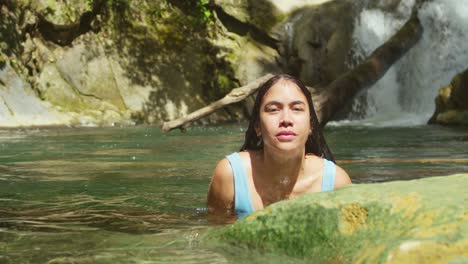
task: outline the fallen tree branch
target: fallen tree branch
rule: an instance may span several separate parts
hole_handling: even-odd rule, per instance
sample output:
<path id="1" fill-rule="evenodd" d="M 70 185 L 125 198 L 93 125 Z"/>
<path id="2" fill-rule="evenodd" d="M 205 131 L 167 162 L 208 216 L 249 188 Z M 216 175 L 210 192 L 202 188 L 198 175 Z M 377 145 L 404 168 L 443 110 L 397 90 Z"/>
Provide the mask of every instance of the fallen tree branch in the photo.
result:
<path id="1" fill-rule="evenodd" d="M 208 115 L 219 109 L 231 104 L 239 102 L 256 92 L 260 85 L 266 81 L 274 75 L 271 74 L 267 74 L 263 76 L 246 85 L 232 90 L 225 96 L 221 99 L 212 103 L 185 116 L 171 121 L 165 122 L 162 125 L 162 131 L 169 131 L 176 128 L 185 128 L 192 122 Z"/>

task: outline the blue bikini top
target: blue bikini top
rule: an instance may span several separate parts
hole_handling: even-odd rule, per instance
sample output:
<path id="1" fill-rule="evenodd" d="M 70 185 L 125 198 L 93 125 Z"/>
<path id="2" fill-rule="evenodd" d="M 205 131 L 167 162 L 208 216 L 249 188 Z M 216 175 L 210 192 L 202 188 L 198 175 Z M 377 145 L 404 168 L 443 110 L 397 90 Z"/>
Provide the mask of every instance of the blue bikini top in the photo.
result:
<path id="1" fill-rule="evenodd" d="M 252 203 L 250 196 L 246 173 L 243 166 L 239 153 L 236 152 L 231 154 L 226 157 L 230 163 L 233 171 L 234 181 L 235 197 L 235 211 L 238 216 L 243 217 L 253 212 L 254 211 Z M 322 191 L 331 191 L 334 189 L 334 185 L 336 173 L 336 165 L 331 161 L 324 159 L 324 170 L 322 180 Z"/>

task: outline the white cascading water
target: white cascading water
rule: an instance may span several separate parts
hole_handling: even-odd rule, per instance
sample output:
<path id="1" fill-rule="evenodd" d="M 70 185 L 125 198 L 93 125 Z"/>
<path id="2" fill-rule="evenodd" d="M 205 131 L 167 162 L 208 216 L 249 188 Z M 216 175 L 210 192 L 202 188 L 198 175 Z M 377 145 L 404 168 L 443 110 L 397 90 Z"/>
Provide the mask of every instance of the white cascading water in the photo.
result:
<path id="1" fill-rule="evenodd" d="M 404 126 L 425 124 L 433 113 L 435 108 L 434 100 L 438 93 L 439 88 L 448 85 L 455 75 L 468 68 L 468 0 L 436 0 L 425 3 L 419 10 L 419 17 L 423 26 L 423 36 L 416 45 L 388 70 L 384 77 L 366 91 L 366 102 L 364 118 L 351 115 L 348 120 L 331 123 L 336 125 L 347 124 L 385 126 Z M 404 24 L 409 17 L 415 0 L 401 1 L 397 12 L 391 14 L 375 9 L 362 11 L 356 22 L 356 26 L 353 34 L 354 42 L 354 49 L 358 60 L 366 57 L 387 40 Z M 353 107 L 357 110 L 360 106 L 360 100 L 355 100 Z"/>

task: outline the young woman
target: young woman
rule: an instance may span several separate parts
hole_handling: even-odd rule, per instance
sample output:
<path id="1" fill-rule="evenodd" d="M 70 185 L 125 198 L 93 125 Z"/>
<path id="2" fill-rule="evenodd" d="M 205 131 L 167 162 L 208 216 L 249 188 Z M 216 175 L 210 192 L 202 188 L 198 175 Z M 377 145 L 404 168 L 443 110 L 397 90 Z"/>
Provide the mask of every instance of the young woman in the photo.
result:
<path id="1" fill-rule="evenodd" d="M 211 213 L 235 214 L 244 216 L 278 201 L 289 199 L 308 193 L 333 190 L 352 183 L 349 176 L 342 168 L 334 164 L 334 160 L 322 134 L 314 109 L 310 93 L 302 82 L 288 75 L 277 75 L 265 82 L 259 89 L 254 106 L 251 119 L 245 135 L 245 141 L 240 152 L 233 153 L 220 161 L 214 171 L 208 194 L 208 208 Z"/>

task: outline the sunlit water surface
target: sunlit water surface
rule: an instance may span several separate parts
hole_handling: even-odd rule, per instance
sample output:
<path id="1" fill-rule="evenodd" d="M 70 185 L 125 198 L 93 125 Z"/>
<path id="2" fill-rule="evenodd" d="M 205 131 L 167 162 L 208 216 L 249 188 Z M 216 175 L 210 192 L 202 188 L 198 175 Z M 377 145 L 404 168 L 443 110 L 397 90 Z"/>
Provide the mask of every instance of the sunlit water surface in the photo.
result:
<path id="1" fill-rule="evenodd" d="M 206 192 L 215 163 L 225 155 L 237 150 L 242 142 L 245 124 L 189 129 L 187 133 L 176 131 L 165 133 L 154 127 L 102 128 L 57 128 L 0 130 L 0 263 L 90 263 L 215 263 L 232 262 L 233 257 L 227 253 L 200 245 L 199 238 L 207 228 L 216 225 L 207 215 L 205 205 Z M 364 183 L 397 180 L 407 180 L 438 175 L 468 172 L 468 142 L 461 140 L 468 132 L 466 127 L 448 128 L 433 126 L 382 128 L 351 126 L 327 127 L 326 136 L 339 164 L 347 170 L 355 183 Z M 273 262 L 285 261 L 269 256 Z"/>

